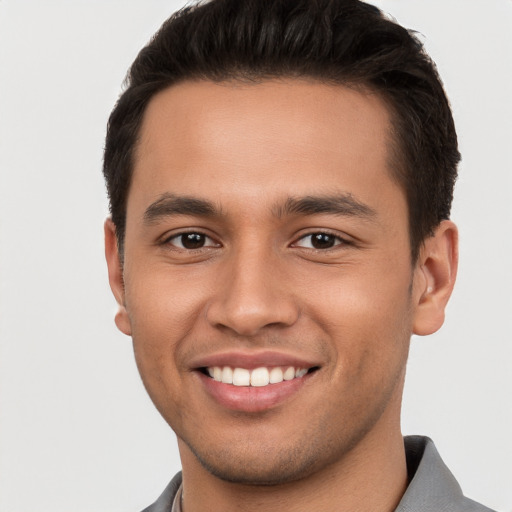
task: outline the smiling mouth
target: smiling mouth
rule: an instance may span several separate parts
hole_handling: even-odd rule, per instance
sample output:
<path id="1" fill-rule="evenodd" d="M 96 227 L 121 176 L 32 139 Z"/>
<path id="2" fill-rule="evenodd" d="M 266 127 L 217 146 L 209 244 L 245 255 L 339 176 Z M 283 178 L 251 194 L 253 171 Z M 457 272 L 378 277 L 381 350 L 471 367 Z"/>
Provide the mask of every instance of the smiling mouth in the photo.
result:
<path id="1" fill-rule="evenodd" d="M 238 367 L 222 366 L 202 367 L 200 371 L 214 380 L 214 381 L 239 387 L 264 387 L 279 383 L 296 379 L 301 379 L 308 374 L 318 370 L 318 367 L 304 368 L 290 366 L 286 367 L 261 367 L 250 369 Z"/>

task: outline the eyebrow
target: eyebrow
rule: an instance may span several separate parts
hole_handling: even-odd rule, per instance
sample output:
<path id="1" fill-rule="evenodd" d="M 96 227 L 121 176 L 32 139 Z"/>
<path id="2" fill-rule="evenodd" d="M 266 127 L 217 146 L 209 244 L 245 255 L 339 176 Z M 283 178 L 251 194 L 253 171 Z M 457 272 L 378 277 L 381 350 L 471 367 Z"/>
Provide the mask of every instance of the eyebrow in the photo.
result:
<path id="1" fill-rule="evenodd" d="M 169 193 L 163 195 L 149 206 L 144 213 L 144 223 L 149 225 L 155 223 L 164 218 L 179 215 L 184 215 L 208 217 L 213 217 L 220 216 L 221 212 L 212 202 L 202 199 L 184 196 L 177 196 Z"/>
<path id="2" fill-rule="evenodd" d="M 354 198 L 351 194 L 342 193 L 340 194 L 323 196 L 307 196 L 299 198 L 290 197 L 283 204 L 277 205 L 272 208 L 273 215 L 279 218 L 289 215 L 304 215 L 327 214 L 343 216 L 357 217 L 370 220 L 377 215 L 376 211 L 367 205 Z M 155 223 L 164 218 L 182 215 L 209 217 L 218 217 L 222 215 L 220 208 L 210 201 L 194 197 L 184 196 L 178 196 L 166 193 L 150 205 L 144 212 L 144 223 L 150 225 Z"/>
<path id="3" fill-rule="evenodd" d="M 278 218 L 287 215 L 304 215 L 327 214 L 343 216 L 356 217 L 371 220 L 377 216 L 376 210 L 358 200 L 348 193 L 342 193 L 340 194 L 321 196 L 307 196 L 299 198 L 288 198 L 284 205 L 279 205 L 274 208 L 274 213 Z"/>

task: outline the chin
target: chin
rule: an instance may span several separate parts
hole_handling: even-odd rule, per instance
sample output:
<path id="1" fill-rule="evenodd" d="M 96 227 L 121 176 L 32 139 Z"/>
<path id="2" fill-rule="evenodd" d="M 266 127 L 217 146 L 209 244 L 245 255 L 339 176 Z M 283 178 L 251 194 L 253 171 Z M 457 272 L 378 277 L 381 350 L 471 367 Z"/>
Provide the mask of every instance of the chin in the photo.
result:
<path id="1" fill-rule="evenodd" d="M 297 461 L 288 460 L 289 464 L 282 460 L 266 461 L 263 463 L 254 460 L 252 464 L 238 462 L 234 464 L 232 462 L 222 464 L 220 460 L 213 463 L 198 457 L 198 459 L 204 468 L 212 475 L 226 482 L 251 486 L 276 486 L 298 481 L 308 476 L 311 472 L 311 464 L 297 464 Z"/>
<path id="2" fill-rule="evenodd" d="M 337 458 L 333 451 L 319 445 L 318 441 L 313 440 L 304 446 L 282 448 L 258 446 L 253 450 L 242 449 L 238 450 L 232 446 L 226 449 L 200 451 L 189 445 L 189 448 L 205 470 L 214 476 L 224 481 L 241 485 L 260 486 L 276 486 L 294 482 L 304 479 L 332 463 Z"/>

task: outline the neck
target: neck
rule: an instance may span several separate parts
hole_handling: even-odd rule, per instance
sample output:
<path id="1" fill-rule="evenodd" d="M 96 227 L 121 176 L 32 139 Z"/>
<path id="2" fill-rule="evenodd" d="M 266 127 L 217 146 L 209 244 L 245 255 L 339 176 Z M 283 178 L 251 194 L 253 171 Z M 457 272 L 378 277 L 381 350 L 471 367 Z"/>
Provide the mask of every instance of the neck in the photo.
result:
<path id="1" fill-rule="evenodd" d="M 213 512 L 237 512 L 241 510 L 248 512 L 262 512 L 280 510 L 291 512 L 302 512 L 312 510 L 321 510 L 326 512 L 355 511 L 390 512 L 394 511 L 407 487 L 407 472 L 403 439 L 398 425 L 391 432 L 386 427 L 382 433 L 377 425 L 360 443 L 347 453 L 344 458 L 299 481 L 273 486 L 255 486 L 235 484 L 218 479 L 203 468 L 185 444 L 179 440 L 183 469 L 184 512 L 198 512 L 206 510 Z"/>

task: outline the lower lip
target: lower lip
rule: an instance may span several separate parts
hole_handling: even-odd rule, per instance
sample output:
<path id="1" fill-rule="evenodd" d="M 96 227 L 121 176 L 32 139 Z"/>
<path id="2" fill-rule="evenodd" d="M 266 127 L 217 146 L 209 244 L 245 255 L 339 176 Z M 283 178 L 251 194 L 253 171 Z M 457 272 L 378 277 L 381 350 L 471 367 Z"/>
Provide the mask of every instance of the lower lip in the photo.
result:
<path id="1" fill-rule="evenodd" d="M 303 377 L 261 387 L 243 386 L 237 386 L 216 381 L 200 372 L 196 372 L 208 392 L 222 407 L 232 410 L 244 412 L 262 412 L 277 406 L 297 394 L 312 374 L 307 374 Z"/>

